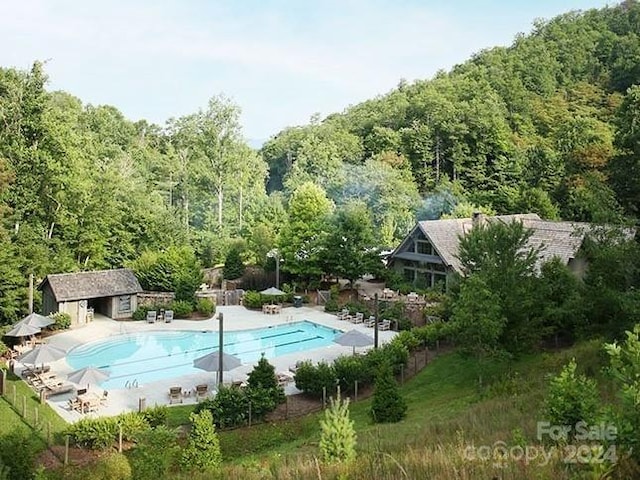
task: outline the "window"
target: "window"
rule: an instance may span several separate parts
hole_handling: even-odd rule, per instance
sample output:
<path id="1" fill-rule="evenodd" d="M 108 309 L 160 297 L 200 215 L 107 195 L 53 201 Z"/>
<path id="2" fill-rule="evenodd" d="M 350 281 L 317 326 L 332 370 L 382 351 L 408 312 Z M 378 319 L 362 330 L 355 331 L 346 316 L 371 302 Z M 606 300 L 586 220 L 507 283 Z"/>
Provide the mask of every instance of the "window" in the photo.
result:
<path id="1" fill-rule="evenodd" d="M 403 271 L 405 281 L 413 282 L 414 280 L 414 276 L 415 274 L 413 269 L 409 268 L 405 268 Z"/>
<path id="2" fill-rule="evenodd" d="M 127 295 L 129 296 L 120 296 L 119 298 L 118 311 L 122 313 L 129 312 L 131 311 L 131 296 Z"/>
<path id="3" fill-rule="evenodd" d="M 422 254 L 425 255 L 435 255 L 434 250 L 430 242 L 422 240 L 417 240 L 416 243 L 416 253 Z"/>

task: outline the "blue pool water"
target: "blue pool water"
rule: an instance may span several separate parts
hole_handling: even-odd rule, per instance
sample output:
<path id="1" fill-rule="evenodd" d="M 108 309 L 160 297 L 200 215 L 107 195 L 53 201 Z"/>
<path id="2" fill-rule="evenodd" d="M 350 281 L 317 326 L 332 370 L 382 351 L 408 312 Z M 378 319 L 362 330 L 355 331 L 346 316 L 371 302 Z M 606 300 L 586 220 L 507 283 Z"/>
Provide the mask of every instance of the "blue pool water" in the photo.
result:
<path id="1" fill-rule="evenodd" d="M 152 331 L 134 334 L 125 334 L 81 345 L 71 350 L 65 359 L 74 370 L 89 366 L 108 370 L 111 376 L 101 384 L 104 389 L 123 388 L 127 382 L 137 381 L 139 385 L 158 380 L 204 372 L 192 366 L 194 359 L 218 350 L 219 335 L 217 331 Z M 224 332 L 224 352 L 237 356 L 244 363 L 254 363 L 264 354 L 268 359 L 287 354 L 329 346 L 340 331 L 307 321 L 259 329 Z"/>

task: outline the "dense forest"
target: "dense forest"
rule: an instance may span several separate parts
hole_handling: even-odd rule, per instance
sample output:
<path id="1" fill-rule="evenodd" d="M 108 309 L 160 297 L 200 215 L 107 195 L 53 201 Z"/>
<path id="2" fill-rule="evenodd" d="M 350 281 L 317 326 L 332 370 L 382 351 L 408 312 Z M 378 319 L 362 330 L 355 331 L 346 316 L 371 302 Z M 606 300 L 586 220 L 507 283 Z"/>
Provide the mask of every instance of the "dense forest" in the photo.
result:
<path id="1" fill-rule="evenodd" d="M 274 136 L 257 153 L 243 141 L 237 105 L 223 96 L 214 96 L 203 110 L 159 125 L 128 121 L 115 107 L 86 105 L 67 92 L 47 91 L 45 66 L 37 61 L 29 71 L 0 67 L 0 324 L 12 322 L 25 312 L 29 273 L 41 280 L 47 273 L 129 266 L 147 252 L 158 252 L 174 246 L 191 249 L 203 267 L 221 263 L 231 251 L 253 264 L 266 265 L 271 249 L 279 248 L 284 270 L 309 282 L 326 275 L 348 276 L 371 265 L 357 253 L 396 245 L 417 219 L 470 215 L 471 210 L 500 213 L 535 212 L 546 218 L 599 222 L 638 222 L 640 199 L 640 2 L 628 1 L 614 7 L 566 14 L 547 21 L 537 21 L 529 35 L 519 35 L 510 46 L 485 50 L 448 72 L 439 72 L 432 79 L 400 83 L 393 91 L 322 119 L 314 117 L 308 125 L 288 128 Z"/>

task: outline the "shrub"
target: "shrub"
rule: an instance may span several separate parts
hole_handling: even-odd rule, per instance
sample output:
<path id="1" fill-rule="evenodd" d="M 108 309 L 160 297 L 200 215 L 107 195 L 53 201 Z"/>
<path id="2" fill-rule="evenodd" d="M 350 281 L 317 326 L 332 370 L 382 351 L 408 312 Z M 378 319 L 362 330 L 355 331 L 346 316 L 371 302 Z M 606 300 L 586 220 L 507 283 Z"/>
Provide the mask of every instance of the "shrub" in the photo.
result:
<path id="1" fill-rule="evenodd" d="M 55 320 L 55 324 L 50 327 L 55 330 L 64 330 L 69 328 L 71 324 L 71 317 L 69 313 L 63 312 L 56 312 L 49 316 Z"/>
<path id="2" fill-rule="evenodd" d="M 196 414 L 197 413 L 207 410 L 211 413 L 213 422 L 220 428 L 231 428 L 243 425 L 247 422 L 248 414 L 248 399 L 245 390 L 233 387 L 221 386 L 218 391 L 215 397 L 199 403 L 195 410 Z"/>
<path id="3" fill-rule="evenodd" d="M 142 414 L 136 412 L 122 413 L 114 419 L 117 426 L 122 428 L 122 433 L 124 441 L 133 441 L 140 433 L 149 429 L 151 427 Z"/>
<path id="4" fill-rule="evenodd" d="M 35 470 L 35 459 L 41 449 L 41 444 L 35 435 L 24 430 L 16 428 L 0 437 L 0 475 L 7 474 L 1 478 L 13 479 L 18 480 L 31 478 Z"/>
<path id="5" fill-rule="evenodd" d="M 217 469 L 220 467 L 222 460 L 218 436 L 215 429 L 211 412 L 204 410 L 198 413 L 191 413 L 190 418 L 192 425 L 187 445 L 184 449 L 182 455 L 182 467 L 188 470 L 202 470 L 209 471 Z"/>
<path id="6" fill-rule="evenodd" d="M 341 308 L 338 302 L 339 301 L 332 296 L 325 302 L 324 308 L 326 312 L 334 313 L 339 311 Z"/>
<path id="7" fill-rule="evenodd" d="M 294 377 L 296 388 L 307 394 L 318 397 L 322 396 L 324 387 L 328 395 L 333 393 L 336 388 L 337 380 L 334 368 L 325 362 L 320 362 L 315 366 L 309 361 L 304 361 L 298 367 Z"/>
<path id="8" fill-rule="evenodd" d="M 131 455 L 131 463 L 135 480 L 155 480 L 165 478 L 169 478 L 170 470 L 177 461 L 177 456 L 179 449 L 177 442 L 177 432 L 163 425 L 161 425 L 154 429 L 142 432 L 137 439 L 137 444 Z"/>
<path id="9" fill-rule="evenodd" d="M 355 383 L 357 380 L 360 386 L 371 383 L 372 377 L 372 372 L 370 369 L 365 356 L 340 356 L 334 361 L 333 365 L 334 373 L 343 392 L 350 392 L 354 391 Z"/>
<path id="10" fill-rule="evenodd" d="M 395 373 L 399 372 L 402 366 L 406 366 L 408 359 L 408 351 L 404 346 L 397 342 L 390 342 L 377 349 L 370 350 L 367 354 L 366 357 L 369 367 L 374 372 L 380 369 L 383 364 L 389 365 Z"/>
<path id="11" fill-rule="evenodd" d="M 578 422 L 594 423 L 598 410 L 598 393 L 595 381 L 584 376 L 576 374 L 577 363 L 572 359 L 562 370 L 560 374 L 551 380 L 544 408 L 546 414 L 552 425 L 571 427 L 570 432 L 575 433 L 575 427 Z"/>
<path id="12" fill-rule="evenodd" d="M 171 308 L 174 312 L 174 316 L 177 318 L 188 318 L 193 311 L 193 306 L 191 302 L 183 300 L 177 300 L 171 303 Z"/>
<path id="13" fill-rule="evenodd" d="M 393 338 L 392 343 L 397 343 L 401 345 L 407 349 L 407 351 L 412 352 L 418 349 L 421 345 L 421 341 L 416 334 L 412 331 L 401 331 Z"/>
<path id="14" fill-rule="evenodd" d="M 243 297 L 243 303 L 245 307 L 250 308 L 259 308 L 263 305 L 263 301 L 262 296 L 259 292 L 248 290 L 250 291 L 246 291 Z"/>
<path id="15" fill-rule="evenodd" d="M 196 306 L 196 311 L 204 315 L 211 316 L 215 313 L 216 309 L 216 305 L 211 299 L 207 298 L 198 298 Z"/>
<path id="16" fill-rule="evenodd" d="M 321 427 L 321 436 L 319 446 L 322 460 L 327 463 L 335 463 L 346 462 L 354 460 L 356 456 L 356 436 L 353 421 L 350 420 L 348 407 L 349 403 L 348 399 L 343 400 L 339 398 L 335 399 L 332 397 L 330 401 L 330 406 L 325 412 L 324 419 L 320 421 Z"/>
<path id="17" fill-rule="evenodd" d="M 89 478 L 104 480 L 128 480 L 132 478 L 132 469 L 126 456 L 120 453 L 113 453 L 99 459 L 93 466 Z"/>
<path id="18" fill-rule="evenodd" d="M 146 320 L 146 316 L 148 311 L 154 309 L 148 306 L 141 306 L 136 309 L 132 315 L 132 319 L 135 321 L 141 321 Z"/>
<path id="19" fill-rule="evenodd" d="M 166 426 L 167 422 L 168 414 L 168 407 L 165 405 L 157 405 L 150 408 L 145 409 L 141 414 L 144 419 L 148 424 L 151 428 L 155 428 L 159 426 Z"/>
<path id="20" fill-rule="evenodd" d="M 83 448 L 96 449 L 105 449 L 113 445 L 118 431 L 116 422 L 114 418 L 103 417 L 95 419 L 84 418 L 67 428 L 66 433 L 71 437 L 71 441 L 76 445 Z"/>
<path id="21" fill-rule="evenodd" d="M 402 397 L 389 365 L 385 363 L 381 365 L 376 376 L 375 387 L 370 413 L 372 418 L 375 423 L 380 423 L 397 422 L 401 420 L 405 417 L 407 409 L 406 403 Z"/>
<path id="22" fill-rule="evenodd" d="M 227 254 L 223 270 L 223 277 L 228 280 L 232 280 L 240 278 L 244 274 L 245 268 L 243 261 L 242 261 L 240 248 L 236 247 L 231 248 Z"/>

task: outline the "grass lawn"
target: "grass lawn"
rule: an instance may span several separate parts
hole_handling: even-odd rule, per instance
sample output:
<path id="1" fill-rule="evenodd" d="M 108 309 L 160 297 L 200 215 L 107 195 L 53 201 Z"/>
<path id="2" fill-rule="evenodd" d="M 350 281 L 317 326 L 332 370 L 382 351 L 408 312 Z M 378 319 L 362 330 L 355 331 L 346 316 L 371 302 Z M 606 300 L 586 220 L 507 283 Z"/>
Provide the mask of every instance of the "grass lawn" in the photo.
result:
<path id="1" fill-rule="evenodd" d="M 4 397 L 0 399 L 0 418 L 2 418 L 2 422 L 0 422 L 0 434 L 9 432 L 15 425 L 21 425 L 28 429 L 27 424 L 34 426 L 36 419 L 36 409 L 37 415 L 38 425 L 41 426 L 41 437 L 46 438 L 48 426 L 50 425 L 52 438 L 56 441 L 60 440 L 60 434 L 69 424 L 57 414 L 49 405 L 40 403 L 37 393 L 18 377 L 12 373 L 8 373 L 7 378 L 7 393 Z M 23 412 L 23 406 L 26 406 L 26 422 L 16 411 Z M 15 409 L 12 405 L 14 397 L 13 393 L 15 388 L 16 397 Z"/>

